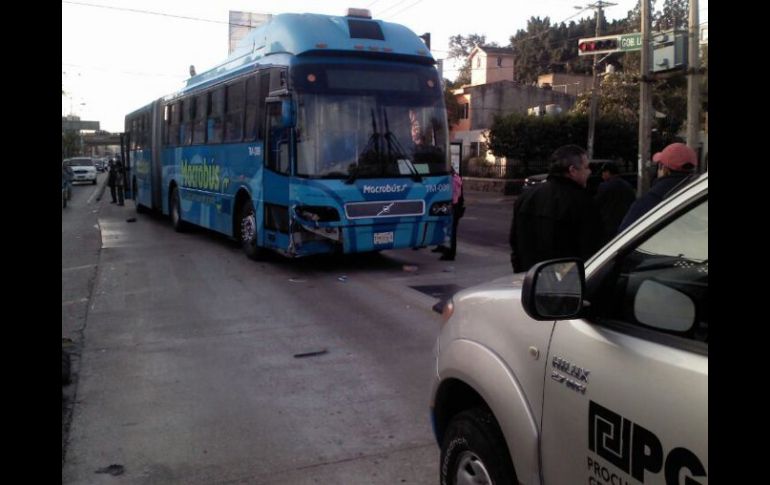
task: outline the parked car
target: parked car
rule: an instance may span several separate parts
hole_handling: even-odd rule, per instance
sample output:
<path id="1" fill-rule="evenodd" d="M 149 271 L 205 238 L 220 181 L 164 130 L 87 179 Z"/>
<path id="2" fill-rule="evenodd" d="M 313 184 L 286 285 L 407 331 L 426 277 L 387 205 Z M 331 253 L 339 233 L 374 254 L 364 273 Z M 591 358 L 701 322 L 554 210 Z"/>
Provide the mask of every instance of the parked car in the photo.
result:
<path id="1" fill-rule="evenodd" d="M 538 263 L 525 274 L 509 276 L 458 293 L 444 308 L 444 322 L 436 343 L 431 408 L 433 427 L 441 452 L 439 472 L 442 484 L 479 483 L 540 483 L 548 485 L 630 483 L 708 483 L 708 177 L 707 173 L 666 199 L 607 244 L 585 263 L 571 258 Z"/>
<path id="2" fill-rule="evenodd" d="M 102 172 L 106 171 L 108 163 L 108 158 L 104 157 L 100 157 L 102 158 L 95 158 L 94 161 L 95 166 L 98 172 Z"/>
<path id="3" fill-rule="evenodd" d="M 93 159 L 89 157 L 76 157 L 64 160 L 64 164 L 72 170 L 72 182 L 90 182 L 93 184 L 97 184 L 97 171 Z"/>

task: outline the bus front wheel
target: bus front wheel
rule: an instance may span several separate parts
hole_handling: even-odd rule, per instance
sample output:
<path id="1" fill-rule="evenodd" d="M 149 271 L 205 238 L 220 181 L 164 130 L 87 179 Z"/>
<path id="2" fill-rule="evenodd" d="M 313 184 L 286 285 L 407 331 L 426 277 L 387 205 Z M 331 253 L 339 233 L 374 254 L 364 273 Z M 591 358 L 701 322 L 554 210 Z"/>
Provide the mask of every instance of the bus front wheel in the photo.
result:
<path id="1" fill-rule="evenodd" d="M 239 241 L 244 252 L 250 259 L 257 260 L 261 259 L 264 255 L 264 250 L 257 243 L 257 232 L 256 213 L 252 202 L 247 200 L 242 206 L 239 215 Z"/>

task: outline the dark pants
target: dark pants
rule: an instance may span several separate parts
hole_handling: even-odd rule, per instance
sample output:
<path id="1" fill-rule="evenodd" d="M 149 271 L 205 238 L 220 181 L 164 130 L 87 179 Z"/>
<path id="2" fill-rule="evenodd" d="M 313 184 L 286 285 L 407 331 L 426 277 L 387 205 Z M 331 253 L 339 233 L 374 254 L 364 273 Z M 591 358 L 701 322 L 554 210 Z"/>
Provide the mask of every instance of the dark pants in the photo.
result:
<path id="1" fill-rule="evenodd" d="M 453 206 L 453 217 L 452 232 L 450 246 L 449 250 L 445 254 L 449 257 L 454 258 L 456 254 L 457 244 L 457 233 L 459 221 L 461 217 L 460 213 L 460 207 L 458 203 Z"/>
<path id="2" fill-rule="evenodd" d="M 116 203 L 117 201 L 116 192 L 116 188 L 114 185 L 110 185 L 109 188 L 110 188 L 111 200 L 112 203 Z"/>
<path id="3" fill-rule="evenodd" d="M 118 186 L 115 188 L 117 192 L 118 198 L 118 205 L 124 205 L 124 188 L 121 184 L 121 186 Z"/>

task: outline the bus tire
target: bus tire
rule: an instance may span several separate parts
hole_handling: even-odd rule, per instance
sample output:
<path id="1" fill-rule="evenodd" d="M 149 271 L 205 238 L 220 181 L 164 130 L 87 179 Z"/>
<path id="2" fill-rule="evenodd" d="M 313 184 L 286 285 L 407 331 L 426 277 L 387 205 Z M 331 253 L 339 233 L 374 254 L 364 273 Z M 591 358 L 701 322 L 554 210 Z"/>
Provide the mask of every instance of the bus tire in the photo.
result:
<path id="1" fill-rule="evenodd" d="M 238 239 L 245 254 L 252 260 L 259 260 L 263 258 L 264 254 L 264 249 L 258 246 L 257 241 L 257 232 L 256 215 L 253 204 L 249 199 L 242 204 L 239 213 L 237 231 L 238 229 Z"/>
<path id="2" fill-rule="evenodd" d="M 187 224 L 182 218 L 179 196 L 177 187 L 173 187 L 171 192 L 170 201 L 170 214 L 173 227 L 176 232 L 184 232 L 187 228 Z"/>

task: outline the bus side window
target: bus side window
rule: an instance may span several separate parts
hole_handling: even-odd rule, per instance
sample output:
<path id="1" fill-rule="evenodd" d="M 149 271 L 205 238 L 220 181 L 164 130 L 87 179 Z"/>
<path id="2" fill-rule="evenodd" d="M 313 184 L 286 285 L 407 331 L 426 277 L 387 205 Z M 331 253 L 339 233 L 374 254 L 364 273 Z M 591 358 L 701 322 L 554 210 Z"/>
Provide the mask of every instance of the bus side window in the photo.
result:
<path id="1" fill-rule="evenodd" d="M 190 103 L 187 99 L 183 99 L 183 100 L 179 102 L 179 145 L 188 145 L 187 141 L 190 121 L 189 118 L 190 107 Z"/>
<path id="2" fill-rule="evenodd" d="M 263 111 L 265 106 L 265 101 L 268 96 L 270 77 L 269 70 L 265 70 L 260 73 L 259 94 L 257 101 L 259 108 L 259 114 L 257 120 L 257 136 L 260 140 L 265 138 L 265 116 Z"/>
<path id="3" fill-rule="evenodd" d="M 130 133 L 129 140 L 129 146 L 131 150 L 136 150 L 138 147 L 136 140 L 136 137 L 132 134 L 136 132 L 136 127 L 137 121 L 135 118 L 130 121 L 129 132 Z"/>
<path id="4" fill-rule="evenodd" d="M 141 149 L 145 148 L 144 138 L 142 137 L 144 125 L 144 116 L 140 114 L 140 117 L 136 121 L 133 131 L 131 134 L 131 136 L 136 138 L 138 148 Z"/>
<path id="5" fill-rule="evenodd" d="M 163 109 L 162 134 L 162 141 L 164 145 L 169 145 L 169 124 L 171 117 L 171 111 L 170 106 L 166 105 Z"/>
<path id="6" fill-rule="evenodd" d="M 193 144 L 203 144 L 206 140 L 206 118 L 208 111 L 208 101 L 209 93 L 203 93 L 195 97 L 195 113 L 193 125 Z"/>
<path id="7" fill-rule="evenodd" d="M 221 143 L 223 139 L 223 118 L 225 101 L 224 96 L 224 87 L 219 87 L 211 93 L 211 102 L 209 108 L 209 113 L 207 121 L 207 139 L 209 143 Z"/>
<path id="8" fill-rule="evenodd" d="M 236 142 L 241 141 L 243 134 L 244 95 L 244 81 L 239 81 L 226 87 L 226 106 L 225 129 L 225 133 L 224 142 Z"/>
<path id="9" fill-rule="evenodd" d="M 179 112 L 181 107 L 179 103 L 175 103 L 170 106 L 170 117 L 167 134 L 168 142 L 168 146 L 177 146 L 179 143 Z"/>
<path id="10" fill-rule="evenodd" d="M 149 147 L 151 144 L 150 129 L 149 114 L 145 114 L 142 118 L 143 122 L 142 127 L 143 129 L 142 134 L 143 146 Z"/>
<path id="11" fill-rule="evenodd" d="M 258 77 L 256 75 L 248 78 L 246 82 L 245 117 L 245 124 L 244 141 L 254 141 L 257 136 L 257 132 L 258 120 L 260 116 L 259 89 Z"/>

